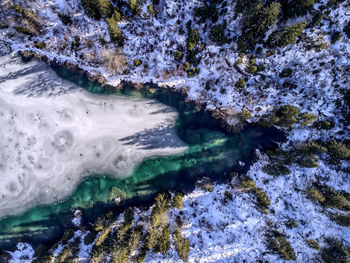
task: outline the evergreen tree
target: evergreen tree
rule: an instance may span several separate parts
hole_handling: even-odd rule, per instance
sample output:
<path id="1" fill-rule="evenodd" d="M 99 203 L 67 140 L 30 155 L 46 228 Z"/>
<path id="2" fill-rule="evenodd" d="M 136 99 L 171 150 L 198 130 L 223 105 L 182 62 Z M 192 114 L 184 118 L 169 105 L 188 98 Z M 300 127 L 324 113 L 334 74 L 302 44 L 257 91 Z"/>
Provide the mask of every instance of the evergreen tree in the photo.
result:
<path id="1" fill-rule="evenodd" d="M 180 193 L 176 193 L 173 198 L 172 201 L 172 206 L 180 210 L 181 210 L 183 206 L 183 202 L 182 198 L 183 198 L 181 194 Z"/>
<path id="2" fill-rule="evenodd" d="M 124 39 L 121 31 L 118 27 L 117 25 L 117 21 L 112 17 L 111 18 L 107 18 L 107 23 L 110 36 L 111 41 L 118 43 L 119 46 L 123 46 L 124 43 Z"/>
<path id="3" fill-rule="evenodd" d="M 87 14 L 91 17 L 96 19 L 100 19 L 102 16 L 106 16 L 110 17 L 113 13 L 113 7 L 109 0 L 81 0 L 82 2 L 82 4 Z"/>
<path id="4" fill-rule="evenodd" d="M 340 142 L 335 141 L 331 141 L 333 142 L 328 143 L 327 147 L 329 155 L 335 160 L 338 161 L 338 160 L 342 160 L 350 158 L 350 150 L 347 146 Z"/>
<path id="5" fill-rule="evenodd" d="M 135 14 L 139 14 L 141 13 L 141 9 L 137 1 L 138 0 L 129 0 L 129 6 L 133 13 Z"/>
<path id="6" fill-rule="evenodd" d="M 306 25 L 306 22 L 301 22 L 290 26 L 288 26 L 283 29 L 279 31 L 276 31 L 270 35 L 268 39 L 267 44 L 270 48 L 277 47 L 284 47 L 290 44 L 296 43 L 295 42 L 297 37 L 301 34 L 304 29 Z"/>
<path id="7" fill-rule="evenodd" d="M 102 16 L 106 16 L 108 17 L 112 16 L 114 9 L 113 11 L 113 7 L 112 4 L 108 1 L 110 0 L 98 0 L 99 9 L 102 15 Z"/>
<path id="8" fill-rule="evenodd" d="M 250 5 L 249 4 L 244 13 L 243 26 L 243 32 L 239 40 L 240 44 L 243 48 L 244 44 L 246 44 L 248 49 L 254 49 L 255 45 L 257 44 L 258 40 L 264 38 L 266 33 L 270 27 L 274 26 L 278 18 L 280 11 L 281 7 L 280 3 L 273 2 L 268 5 L 264 5 L 264 2 L 257 2 Z"/>
<path id="9" fill-rule="evenodd" d="M 284 15 L 287 17 L 292 17 L 306 15 L 308 11 L 310 11 L 315 3 L 315 0 L 283 0 L 283 7 Z"/>

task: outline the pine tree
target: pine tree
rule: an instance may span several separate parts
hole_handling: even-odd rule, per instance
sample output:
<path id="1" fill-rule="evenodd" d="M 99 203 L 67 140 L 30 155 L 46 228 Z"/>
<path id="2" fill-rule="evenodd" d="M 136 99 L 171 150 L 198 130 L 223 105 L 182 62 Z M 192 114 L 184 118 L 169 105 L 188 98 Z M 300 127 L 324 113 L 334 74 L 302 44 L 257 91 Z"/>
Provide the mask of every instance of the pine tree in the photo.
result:
<path id="1" fill-rule="evenodd" d="M 108 16 L 108 17 L 112 16 L 113 12 L 113 7 L 109 0 L 81 0 L 82 2 L 82 4 L 87 14 L 91 17 L 96 19 L 100 19 L 103 16 Z"/>
<path id="2" fill-rule="evenodd" d="M 113 18 L 107 18 L 107 23 L 110 36 L 111 41 L 116 42 L 120 45 L 118 46 L 123 46 L 124 43 L 124 39 L 121 31 L 118 27 L 117 25 L 117 21 L 112 17 Z"/>
<path id="3" fill-rule="evenodd" d="M 333 142 L 328 143 L 327 147 L 329 155 L 335 160 L 338 161 L 338 160 L 342 160 L 350 158 L 350 150 L 347 146 L 340 142 L 335 141 L 331 141 Z"/>
<path id="4" fill-rule="evenodd" d="M 276 47 L 284 47 L 290 44 L 296 43 L 295 42 L 297 37 L 301 34 L 304 29 L 306 25 L 306 22 L 302 22 L 286 27 L 280 31 L 276 31 L 270 35 L 267 41 L 267 45 L 271 48 Z"/>
<path id="5" fill-rule="evenodd" d="M 102 15 L 102 16 L 106 16 L 108 17 L 112 16 L 114 9 L 113 11 L 113 7 L 112 4 L 108 1 L 110 0 L 98 0 L 99 9 Z"/>
<path id="6" fill-rule="evenodd" d="M 307 14 L 308 11 L 312 9 L 313 5 L 315 4 L 315 0 L 291 0 L 293 1 L 288 1 L 284 6 L 284 11 L 286 16 L 289 17 L 301 16 Z"/>
<path id="7" fill-rule="evenodd" d="M 137 0 L 129 0 L 129 6 L 131 10 L 132 10 L 134 14 L 139 14 L 141 13 L 141 9 L 139 5 L 138 4 Z"/>

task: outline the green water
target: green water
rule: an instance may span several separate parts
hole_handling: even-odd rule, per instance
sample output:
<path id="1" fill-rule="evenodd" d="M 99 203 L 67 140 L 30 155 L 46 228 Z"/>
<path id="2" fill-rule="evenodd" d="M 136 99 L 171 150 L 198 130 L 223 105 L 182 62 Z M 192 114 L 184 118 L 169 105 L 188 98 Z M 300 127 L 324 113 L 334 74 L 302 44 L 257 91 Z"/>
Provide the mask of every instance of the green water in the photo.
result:
<path id="1" fill-rule="evenodd" d="M 65 228 L 71 226 L 72 211 L 77 208 L 82 209 L 84 224 L 91 222 L 108 209 L 118 209 L 113 202 L 113 199 L 119 196 L 124 200 L 120 206 L 124 207 L 131 204 L 135 205 L 147 203 L 156 193 L 169 190 L 186 192 L 192 190 L 197 179 L 204 176 L 210 177 L 215 181 L 222 181 L 226 179 L 229 172 L 235 169 L 246 170 L 254 157 L 254 150 L 259 147 L 265 148 L 274 146 L 274 141 L 283 140 L 283 135 L 276 129 L 264 129 L 257 127 L 248 127 L 238 134 L 230 135 L 222 131 L 220 123 L 203 110 L 196 110 L 193 103 L 185 103 L 183 95 L 164 89 L 158 88 L 152 85 L 139 90 L 126 85 L 122 91 L 115 92 L 94 83 L 90 83 L 84 77 L 71 76 L 70 73 L 60 68 L 55 69 L 63 77 L 73 80 L 92 92 L 107 95 L 112 92 L 122 95 L 155 99 L 178 110 L 179 116 L 176 125 L 179 137 L 190 146 L 184 154 L 168 157 L 147 159 L 139 166 L 131 177 L 122 180 L 110 178 L 106 175 L 97 175 L 89 178 L 80 184 L 72 196 L 63 202 L 52 205 L 33 208 L 21 215 L 8 217 L 0 221 L 0 247 L 7 247 L 20 241 L 26 241 L 36 244 L 58 238 Z M 237 165 L 239 160 L 247 163 L 243 168 Z"/>

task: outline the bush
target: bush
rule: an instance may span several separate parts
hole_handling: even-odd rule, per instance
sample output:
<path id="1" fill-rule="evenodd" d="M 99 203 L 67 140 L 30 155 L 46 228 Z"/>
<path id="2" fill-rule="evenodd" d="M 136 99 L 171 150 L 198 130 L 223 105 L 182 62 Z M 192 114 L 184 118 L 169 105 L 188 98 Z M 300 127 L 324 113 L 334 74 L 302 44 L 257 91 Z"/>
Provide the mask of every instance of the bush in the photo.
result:
<path id="1" fill-rule="evenodd" d="M 244 109 L 239 113 L 239 117 L 241 121 L 245 121 L 251 118 L 251 114 L 248 110 Z"/>
<path id="2" fill-rule="evenodd" d="M 250 65 L 247 69 L 247 73 L 248 72 L 255 75 L 258 71 L 258 70 L 257 66 L 253 64 L 254 65 Z"/>
<path id="3" fill-rule="evenodd" d="M 151 219 L 150 217 L 151 221 L 152 227 L 156 227 L 159 226 L 164 225 L 165 218 L 167 221 L 167 217 L 165 216 L 168 210 L 169 206 L 169 201 L 165 193 L 161 193 L 157 195 L 155 199 L 155 205 L 153 209 L 152 208 Z"/>
<path id="4" fill-rule="evenodd" d="M 233 196 L 232 195 L 229 191 L 225 191 L 224 196 L 224 198 L 227 202 L 227 200 L 232 201 L 233 200 Z"/>
<path id="5" fill-rule="evenodd" d="M 175 56 L 174 56 L 176 61 L 181 62 L 184 56 L 184 54 L 180 51 L 176 51 Z"/>
<path id="6" fill-rule="evenodd" d="M 176 193 L 173 198 L 172 201 L 172 206 L 180 210 L 183 208 L 183 199 L 182 201 L 183 197 L 182 194 L 178 193 Z"/>
<path id="7" fill-rule="evenodd" d="M 114 263 L 128 263 L 129 261 L 129 252 L 127 248 L 124 244 L 120 244 L 122 245 L 117 246 L 113 249 L 113 253 L 112 260 L 109 262 Z"/>
<path id="8" fill-rule="evenodd" d="M 342 35 L 339 31 L 335 31 L 337 32 L 333 32 L 331 36 L 331 43 L 335 43 L 341 39 Z"/>
<path id="9" fill-rule="evenodd" d="M 327 148 L 313 141 L 308 144 L 307 145 L 308 151 L 312 152 L 314 154 L 321 154 L 327 152 Z"/>
<path id="10" fill-rule="evenodd" d="M 16 4 L 11 7 L 13 8 L 15 12 L 22 14 L 24 14 L 23 8 L 20 6 Z"/>
<path id="11" fill-rule="evenodd" d="M 183 66 L 183 67 L 185 71 L 189 71 L 191 67 L 190 63 L 186 61 Z"/>
<path id="12" fill-rule="evenodd" d="M 98 2 L 97 0 L 81 0 L 85 11 L 87 14 L 89 16 L 96 19 L 100 19 L 101 18 L 101 14 L 99 9 Z"/>
<path id="13" fill-rule="evenodd" d="M 72 21 L 71 17 L 65 14 L 59 13 L 58 12 L 58 16 L 61 21 L 64 25 L 71 25 L 73 21 Z"/>
<path id="14" fill-rule="evenodd" d="M 278 47 L 284 47 L 288 45 L 293 44 L 296 42 L 296 38 L 301 34 L 304 29 L 306 25 L 306 22 L 301 22 L 290 26 L 288 26 L 283 29 L 282 30 L 273 32 L 269 37 L 267 41 L 267 46 L 271 48 Z"/>
<path id="15" fill-rule="evenodd" d="M 107 16 L 109 17 L 113 15 L 114 10 L 113 5 L 108 1 L 110 0 L 98 0 L 99 4 L 99 8 L 102 15 L 103 16 Z"/>
<path id="16" fill-rule="evenodd" d="M 205 177 L 203 178 L 197 182 L 196 183 L 196 187 L 200 187 L 202 189 L 206 191 L 213 192 L 213 184 L 211 180 L 209 178 Z"/>
<path id="17" fill-rule="evenodd" d="M 288 228 L 290 229 L 298 227 L 298 223 L 294 220 L 289 218 L 285 224 L 287 227 Z"/>
<path id="18" fill-rule="evenodd" d="M 225 28 L 224 24 L 219 24 L 221 25 L 216 25 L 211 28 L 209 36 L 210 39 L 220 45 L 222 45 L 228 42 L 228 40 L 225 34 Z"/>
<path id="19" fill-rule="evenodd" d="M 78 48 L 80 45 L 80 37 L 78 36 L 74 36 L 74 40 L 72 41 L 71 45 L 73 49 Z"/>
<path id="20" fill-rule="evenodd" d="M 350 37 L 350 21 L 344 26 L 343 31 L 349 39 Z"/>
<path id="21" fill-rule="evenodd" d="M 141 65 L 142 63 L 143 62 L 139 59 L 134 59 L 134 65 L 137 67 Z"/>
<path id="22" fill-rule="evenodd" d="M 111 41 L 118 43 L 119 46 L 123 46 L 124 44 L 124 38 L 121 31 L 118 27 L 117 25 L 117 21 L 112 17 L 113 18 L 107 18 L 107 21 L 108 29 Z"/>
<path id="23" fill-rule="evenodd" d="M 306 239 L 305 241 L 307 245 L 311 248 L 318 250 L 320 250 L 320 247 L 317 241 L 313 239 Z"/>
<path id="24" fill-rule="evenodd" d="M 33 34 L 30 30 L 21 26 L 14 26 L 13 28 L 19 33 L 21 33 L 27 35 L 32 36 Z"/>
<path id="25" fill-rule="evenodd" d="M 279 77 L 283 78 L 287 78 L 288 76 L 288 78 L 292 76 L 293 72 L 294 71 L 290 68 L 286 68 L 282 70 L 282 71 L 279 75 Z"/>
<path id="26" fill-rule="evenodd" d="M 147 6 L 147 11 L 150 16 L 153 16 L 155 13 L 153 7 L 153 5 L 151 4 Z"/>
<path id="27" fill-rule="evenodd" d="M 161 213 L 166 213 L 169 207 L 169 200 L 166 195 L 165 193 L 160 193 L 156 196 L 155 201 L 155 208 Z"/>
<path id="28" fill-rule="evenodd" d="M 244 88 L 246 83 L 245 79 L 240 78 L 235 84 L 236 87 L 242 89 Z"/>
<path id="29" fill-rule="evenodd" d="M 46 43 L 44 42 L 40 42 L 36 45 L 37 47 L 38 48 L 42 50 L 46 48 Z"/>

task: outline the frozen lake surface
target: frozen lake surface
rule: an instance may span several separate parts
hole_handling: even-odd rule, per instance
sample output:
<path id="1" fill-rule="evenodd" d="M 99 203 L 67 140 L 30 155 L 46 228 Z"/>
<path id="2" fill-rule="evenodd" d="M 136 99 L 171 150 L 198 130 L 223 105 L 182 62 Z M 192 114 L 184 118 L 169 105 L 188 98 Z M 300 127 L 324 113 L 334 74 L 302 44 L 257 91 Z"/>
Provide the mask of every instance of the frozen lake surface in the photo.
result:
<path id="1" fill-rule="evenodd" d="M 0 60 L 0 199 L 0 218 L 8 215 L 17 214 L 37 205 L 54 203 L 63 199 L 70 195 L 82 179 L 93 174 L 108 174 L 116 178 L 124 178 L 131 175 L 140 162 L 151 157 L 178 154 L 186 150 L 186 146 L 176 135 L 175 124 L 178 114 L 175 109 L 150 99 L 140 99 L 113 95 L 105 96 L 94 95 L 73 84 L 58 77 L 55 72 L 45 64 L 34 60 L 24 64 L 19 57 L 3 56 Z"/>

